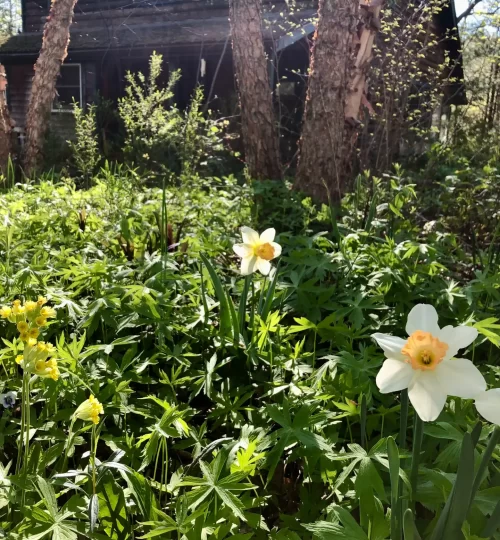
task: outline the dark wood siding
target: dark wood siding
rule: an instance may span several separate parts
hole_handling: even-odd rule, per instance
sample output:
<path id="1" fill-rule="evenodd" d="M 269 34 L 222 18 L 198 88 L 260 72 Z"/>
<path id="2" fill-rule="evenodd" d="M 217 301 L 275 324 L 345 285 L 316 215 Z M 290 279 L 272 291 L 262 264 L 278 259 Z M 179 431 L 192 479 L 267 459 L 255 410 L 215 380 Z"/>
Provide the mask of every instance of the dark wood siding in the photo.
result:
<path id="1" fill-rule="evenodd" d="M 18 64 L 7 66 L 8 88 L 8 103 L 11 115 L 16 124 L 16 127 L 24 127 L 26 114 L 30 96 L 33 76 L 33 66 L 30 64 Z M 96 68 L 95 64 L 91 62 L 82 63 L 82 72 L 83 100 L 85 104 L 91 103 L 95 99 L 97 83 Z M 52 113 L 52 122 L 58 125 L 69 124 L 59 117 L 69 117 L 70 120 L 69 125 L 72 125 L 72 114 L 65 112 Z M 72 62 L 70 57 L 67 62 Z"/>
<path id="2" fill-rule="evenodd" d="M 7 67 L 8 87 L 8 103 L 12 119 L 16 122 L 16 127 L 23 127 L 30 93 L 33 75 L 33 69 L 31 65 L 25 64 L 18 65 L 11 65 Z"/>
<path id="3" fill-rule="evenodd" d="M 87 0 L 76 3 L 74 24 L 77 29 L 108 27 L 111 23 L 115 25 L 126 24 L 145 24 L 153 22 L 163 22 L 186 19 L 200 19 L 212 16 L 223 16 L 228 14 L 227 3 L 223 0 L 182 1 L 176 0 L 151 0 L 147 1 L 129 0 Z M 25 20 L 25 32 L 37 32 L 42 31 L 49 9 L 50 0 L 26 0 L 24 16 Z"/>

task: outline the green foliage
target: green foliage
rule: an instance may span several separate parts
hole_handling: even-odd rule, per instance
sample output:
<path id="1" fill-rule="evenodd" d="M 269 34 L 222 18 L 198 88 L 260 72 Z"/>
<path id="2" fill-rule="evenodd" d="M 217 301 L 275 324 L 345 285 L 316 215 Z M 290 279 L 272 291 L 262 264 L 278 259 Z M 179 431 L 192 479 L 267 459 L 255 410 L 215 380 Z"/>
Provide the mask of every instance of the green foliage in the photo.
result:
<path id="1" fill-rule="evenodd" d="M 96 115 L 96 105 L 90 105 L 86 112 L 80 107 L 78 103 L 73 102 L 73 113 L 75 120 L 75 141 L 67 141 L 73 153 L 73 158 L 78 172 L 82 175 L 85 185 L 89 185 L 90 180 L 100 160 L 99 147 L 97 136 Z"/>
<path id="2" fill-rule="evenodd" d="M 472 245 L 460 226 L 452 200 L 474 200 L 492 212 L 498 184 L 484 180 L 486 172 L 469 168 L 466 181 L 427 187 L 397 166 L 391 175 L 361 175 L 334 217 L 329 207 L 316 208 L 300 195 L 289 196 L 289 186 L 270 183 L 242 185 L 233 178 L 208 178 L 162 189 L 148 186 L 147 178 L 136 169 L 105 163 L 92 179 L 90 190 L 78 190 L 71 179 L 41 178 L 37 185 L 17 185 L 0 195 L 0 303 L 46 295 L 58 314 L 43 330 L 43 339 L 56 345 L 60 380 L 32 378 L 29 399 L 29 448 L 19 467 L 15 467 L 22 422 L 20 406 L 0 409 L 0 526 L 8 538 L 131 538 L 268 540 L 458 538 L 498 537 L 498 430 L 480 422 L 471 402 L 452 397 L 437 421 L 412 434 L 414 415 L 402 394 L 380 394 L 374 380 L 384 356 L 369 337 L 379 331 L 403 336 L 407 312 L 419 301 L 435 304 L 443 325 L 465 323 L 476 326 L 481 335 L 464 355 L 480 367 L 490 386 L 499 386 L 499 285 L 498 236 Z M 232 245 L 240 240 L 239 227 L 253 223 L 260 229 L 275 225 L 283 254 L 270 277 L 240 277 Z M 14 360 L 22 348 L 15 326 L 0 319 L 0 393 L 22 390 L 22 373 Z M 92 393 L 105 407 L 97 428 L 73 417 L 74 411 Z M 486 236 L 485 217 L 479 212 L 467 216 L 481 238 Z"/>
<path id="3" fill-rule="evenodd" d="M 202 87 L 196 87 L 188 112 L 184 113 L 177 108 L 174 103 L 175 87 L 181 76 L 180 70 L 171 72 L 166 86 L 162 89 L 161 84 L 163 56 L 154 52 L 150 59 L 148 78 L 142 73 L 128 73 L 126 77 L 127 83 L 126 94 L 119 102 L 119 113 L 126 131 L 124 151 L 127 160 L 143 168 L 165 168 L 172 173 L 191 175 L 199 171 L 202 166 L 206 169 L 207 161 L 217 161 L 217 155 L 222 151 L 219 126 L 200 111 L 204 96 Z"/>

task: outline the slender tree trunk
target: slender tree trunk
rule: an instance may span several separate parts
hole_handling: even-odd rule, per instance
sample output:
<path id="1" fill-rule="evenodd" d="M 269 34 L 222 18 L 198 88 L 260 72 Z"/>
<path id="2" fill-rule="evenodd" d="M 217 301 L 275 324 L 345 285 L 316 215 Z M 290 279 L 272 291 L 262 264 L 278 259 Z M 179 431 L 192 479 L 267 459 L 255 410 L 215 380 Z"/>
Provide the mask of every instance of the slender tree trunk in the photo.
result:
<path id="1" fill-rule="evenodd" d="M 26 143 L 24 161 L 25 174 L 31 175 L 41 163 L 44 136 L 46 132 L 53 100 L 55 96 L 55 89 L 57 78 L 60 73 L 60 67 L 67 55 L 67 49 L 70 38 L 70 27 L 72 22 L 75 4 L 77 0 L 52 0 L 50 12 L 45 25 L 42 46 L 38 59 L 35 65 L 35 72 L 26 121 Z"/>
<path id="2" fill-rule="evenodd" d="M 230 0 L 230 15 L 233 49 L 233 57 L 240 98 L 242 131 L 246 160 L 250 176 L 257 179 L 277 179 L 281 177 L 278 139 L 266 56 L 263 43 L 260 4 L 260 0 Z"/>
<path id="3" fill-rule="evenodd" d="M 309 84 L 306 100 L 301 138 L 299 142 L 299 161 L 295 188 L 305 192 L 315 199 L 327 201 L 329 195 L 333 201 L 339 201 L 343 188 L 343 152 L 344 148 L 345 104 L 350 74 L 354 61 L 353 54 L 354 38 L 356 31 L 359 0 L 320 0 L 318 25 L 314 38 L 314 44 L 309 75 Z"/>
<path id="4" fill-rule="evenodd" d="M 12 151 L 11 142 L 12 123 L 7 105 L 6 96 L 7 80 L 4 66 L 0 65 L 0 173 L 5 172 L 7 169 L 8 161 Z"/>

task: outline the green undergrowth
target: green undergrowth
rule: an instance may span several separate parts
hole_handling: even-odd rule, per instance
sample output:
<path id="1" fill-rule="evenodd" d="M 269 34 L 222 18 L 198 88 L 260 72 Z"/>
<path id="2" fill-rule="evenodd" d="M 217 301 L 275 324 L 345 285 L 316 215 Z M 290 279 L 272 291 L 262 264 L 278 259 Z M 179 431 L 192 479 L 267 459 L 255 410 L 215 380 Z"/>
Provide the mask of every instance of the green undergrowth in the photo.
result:
<path id="1" fill-rule="evenodd" d="M 16 475 L 15 466 L 21 422 L 19 406 L 0 410 L 0 521 L 5 538 L 71 538 L 257 539 L 368 539 L 401 538 L 402 523 L 390 530 L 394 482 L 401 478 L 395 496 L 412 508 L 421 538 L 431 538 L 455 481 L 465 432 L 471 433 L 479 418 L 471 402 L 452 397 L 437 422 L 425 424 L 417 484 L 408 485 L 414 418 L 411 408 L 403 432 L 400 393 L 381 395 L 374 380 L 385 357 L 369 335 L 378 331 L 403 336 L 407 313 L 417 302 L 435 305 L 442 325 L 475 324 L 480 336 L 465 354 L 479 366 L 490 386 L 498 386 L 500 353 L 498 237 L 490 213 L 497 212 L 498 176 L 494 168 L 479 171 L 470 183 L 459 175 L 433 187 L 434 196 L 408 179 L 401 169 L 378 179 L 362 175 L 340 209 L 318 208 L 284 184 L 266 183 L 240 184 L 233 178 L 193 178 L 173 186 L 160 176 L 145 180 L 134 170 L 106 165 L 93 180 L 90 190 L 77 190 L 71 179 L 43 180 L 36 184 L 18 185 L 0 194 L 0 303 L 46 296 L 57 313 L 42 337 L 56 346 L 61 379 L 32 381 L 28 454 Z M 274 226 L 283 252 L 271 276 L 242 277 L 232 245 L 241 241 L 239 229 L 245 225 L 260 230 Z M 499 455 L 495 450 L 488 472 L 459 527 L 464 538 L 482 538 L 500 497 Z M 22 374 L 14 360 L 21 346 L 15 326 L 0 322 L 0 392 L 21 391 Z M 71 421 L 76 408 L 92 394 L 103 404 L 104 414 L 96 433 L 96 460 L 93 464 L 89 425 Z M 484 422 L 475 430 L 476 467 L 493 428 Z M 394 469 L 394 440 L 398 441 L 400 465 Z M 476 201 L 477 214 L 466 211 L 466 200 Z"/>

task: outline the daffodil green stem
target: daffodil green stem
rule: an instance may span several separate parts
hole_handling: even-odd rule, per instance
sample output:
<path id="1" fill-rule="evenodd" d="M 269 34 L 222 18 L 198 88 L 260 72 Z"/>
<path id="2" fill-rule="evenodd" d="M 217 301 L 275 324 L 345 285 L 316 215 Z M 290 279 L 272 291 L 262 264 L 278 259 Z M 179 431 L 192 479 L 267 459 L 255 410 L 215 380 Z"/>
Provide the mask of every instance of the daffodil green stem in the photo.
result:
<path id="1" fill-rule="evenodd" d="M 401 400 L 400 421 L 399 444 L 399 449 L 401 450 L 405 449 L 406 445 L 406 438 L 408 415 L 408 390 L 406 389 L 401 392 Z"/>
<path id="2" fill-rule="evenodd" d="M 418 471 L 423 435 L 423 422 L 415 411 L 414 416 L 414 430 L 412 454 L 412 460 L 410 476 L 410 481 L 412 490 L 411 497 L 411 503 L 410 508 L 414 512 L 417 492 Z"/>
<path id="3" fill-rule="evenodd" d="M 267 280 L 267 276 L 264 276 L 264 281 L 263 279 L 261 290 L 260 288 L 260 293 L 258 310 L 258 314 L 261 315 L 264 302 L 264 294 L 266 290 Z"/>
<path id="4" fill-rule="evenodd" d="M 240 301 L 239 310 L 239 326 L 240 334 L 242 334 L 244 329 L 245 321 L 247 300 L 251 282 L 252 278 L 252 274 L 245 276 L 245 279 L 242 294 Z"/>
<path id="5" fill-rule="evenodd" d="M 491 435 L 487 446 L 484 452 L 475 478 L 471 492 L 471 497 L 470 504 L 472 505 L 476 494 L 487 472 L 489 463 L 496 446 L 500 440 L 500 427 L 496 427 Z"/>

